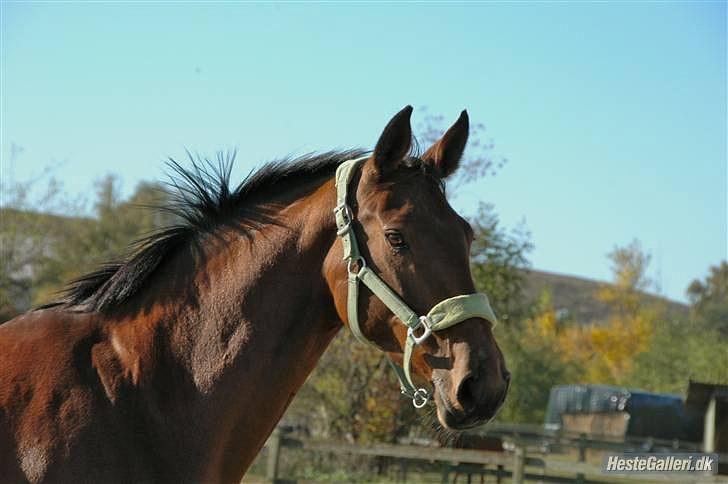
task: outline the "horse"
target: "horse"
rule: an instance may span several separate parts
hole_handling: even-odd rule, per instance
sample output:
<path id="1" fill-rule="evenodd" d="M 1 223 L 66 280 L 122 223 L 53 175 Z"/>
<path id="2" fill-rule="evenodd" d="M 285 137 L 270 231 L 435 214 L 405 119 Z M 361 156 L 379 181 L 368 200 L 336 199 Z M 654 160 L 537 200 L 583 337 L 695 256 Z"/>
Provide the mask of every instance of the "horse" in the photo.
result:
<path id="1" fill-rule="evenodd" d="M 351 326 L 351 311 L 357 312 L 357 330 L 397 364 L 403 364 L 408 338 L 419 338 L 410 355 L 413 375 L 431 385 L 438 421 L 449 429 L 464 429 L 490 420 L 504 400 L 510 377 L 492 331 L 493 321 L 477 312 L 460 314 L 458 324 L 440 329 L 425 325 L 413 333 L 369 287 L 362 287 L 351 306 L 352 277 L 364 266 L 419 315 L 443 299 L 476 292 L 469 268 L 469 252 L 474 233 L 468 222 L 454 211 L 444 195 L 444 180 L 457 169 L 469 134 L 467 111 L 437 142 L 419 156 L 412 151 L 411 106 L 406 107 L 389 120 L 373 150 L 337 151 L 269 162 L 234 187 L 229 183 L 233 156 L 219 156 L 217 162 L 193 161 L 189 169 L 172 160 L 174 196 L 165 208 L 178 215 L 175 223 L 140 240 L 130 253 L 71 283 L 58 299 L 0 325 L 0 481 L 12 482 L 239 482 L 330 341 L 342 327 Z M 338 209 L 335 172 L 344 161 L 361 160 L 351 168 L 346 213 Z M 358 243 L 359 256 L 346 262 L 341 223 Z"/>

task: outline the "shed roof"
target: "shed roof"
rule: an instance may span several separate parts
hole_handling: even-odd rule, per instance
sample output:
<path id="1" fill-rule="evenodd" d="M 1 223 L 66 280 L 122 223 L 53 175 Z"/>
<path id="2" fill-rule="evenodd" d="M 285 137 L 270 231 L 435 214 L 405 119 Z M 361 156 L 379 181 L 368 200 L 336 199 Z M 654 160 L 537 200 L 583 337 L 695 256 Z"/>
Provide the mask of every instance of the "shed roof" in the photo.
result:
<path id="1" fill-rule="evenodd" d="M 703 408 L 707 406 L 711 398 L 715 396 L 717 400 L 728 402 L 728 385 L 707 383 L 692 381 L 692 379 L 689 383 L 686 402 L 685 401 L 686 406 Z"/>

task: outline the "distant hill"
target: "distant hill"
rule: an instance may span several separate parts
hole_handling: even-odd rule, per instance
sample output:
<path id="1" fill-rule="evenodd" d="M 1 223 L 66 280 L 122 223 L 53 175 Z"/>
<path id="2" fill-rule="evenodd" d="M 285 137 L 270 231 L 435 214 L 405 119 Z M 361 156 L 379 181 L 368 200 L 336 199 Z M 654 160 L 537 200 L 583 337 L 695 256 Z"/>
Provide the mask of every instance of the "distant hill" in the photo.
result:
<path id="1" fill-rule="evenodd" d="M 565 275 L 536 270 L 528 270 L 525 276 L 524 291 L 527 301 L 531 302 L 536 300 L 547 289 L 551 294 L 555 310 L 567 311 L 575 320 L 586 324 L 605 319 L 610 313 L 609 307 L 596 299 L 595 295 L 599 288 L 607 283 L 569 275 Z M 646 294 L 648 300 L 665 304 L 670 315 L 676 318 L 682 318 L 688 315 L 688 306 L 656 295 Z"/>

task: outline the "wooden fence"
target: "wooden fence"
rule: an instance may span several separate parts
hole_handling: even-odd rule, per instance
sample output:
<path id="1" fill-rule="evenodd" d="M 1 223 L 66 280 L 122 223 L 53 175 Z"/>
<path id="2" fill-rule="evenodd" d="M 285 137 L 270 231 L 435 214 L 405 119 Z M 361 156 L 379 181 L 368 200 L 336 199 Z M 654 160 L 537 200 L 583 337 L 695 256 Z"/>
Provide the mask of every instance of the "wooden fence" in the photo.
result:
<path id="1" fill-rule="evenodd" d="M 606 475 L 602 473 L 600 465 L 587 462 L 587 451 L 591 449 L 602 451 L 625 452 L 625 444 L 607 440 L 601 440 L 581 434 L 576 436 L 547 433 L 547 437 L 563 451 L 564 447 L 575 449 L 575 459 L 562 455 L 552 455 L 548 448 L 543 447 L 544 441 L 548 446 L 549 439 L 542 440 L 539 445 L 534 445 L 535 437 L 529 433 L 522 441 L 514 438 L 507 442 L 506 451 L 498 452 L 469 449 L 444 448 L 435 446 L 396 444 L 356 445 L 348 443 L 323 441 L 289 437 L 278 427 L 270 437 L 267 444 L 265 480 L 270 483 L 289 483 L 294 481 L 281 479 L 279 463 L 283 452 L 287 449 L 298 449 L 312 452 L 339 455 L 344 454 L 374 457 L 386 457 L 399 463 L 398 481 L 406 482 L 408 470 L 424 463 L 440 463 L 441 483 L 455 482 L 461 475 L 471 484 L 473 476 L 479 477 L 482 483 L 485 476 L 493 476 L 496 483 L 509 482 L 520 484 L 527 481 L 594 484 L 613 482 L 685 482 L 686 474 L 633 474 L 628 476 Z M 728 482 L 727 476 L 699 475 L 700 482 Z M 511 426 L 510 430 L 502 427 L 502 433 L 509 433 L 512 437 L 526 434 L 525 429 Z M 645 452 L 656 450 L 654 441 L 644 440 L 637 448 Z M 673 441 L 658 441 L 661 450 L 667 443 L 671 449 L 676 445 Z M 721 456 L 721 461 L 725 461 L 727 456 Z M 685 443 L 682 447 L 691 447 Z"/>
<path id="2" fill-rule="evenodd" d="M 674 439 L 660 439 L 649 437 L 641 437 L 589 434 L 582 432 L 560 430 L 549 430 L 540 425 L 528 424 L 489 424 L 480 434 L 492 437 L 496 437 L 509 442 L 516 442 L 521 445 L 526 445 L 546 448 L 545 452 L 550 447 L 563 447 L 579 449 L 581 453 L 588 449 L 620 452 L 623 451 L 658 452 L 701 452 L 701 443 Z"/>

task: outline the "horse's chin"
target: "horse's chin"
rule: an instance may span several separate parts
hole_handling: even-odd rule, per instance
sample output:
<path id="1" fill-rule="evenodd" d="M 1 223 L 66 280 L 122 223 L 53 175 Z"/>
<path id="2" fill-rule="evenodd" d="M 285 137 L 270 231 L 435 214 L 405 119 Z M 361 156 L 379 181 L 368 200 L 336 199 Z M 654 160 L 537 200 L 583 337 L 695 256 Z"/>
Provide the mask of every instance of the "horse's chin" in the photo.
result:
<path id="1" fill-rule="evenodd" d="M 491 419 L 473 419 L 465 418 L 460 411 L 456 410 L 451 403 L 439 384 L 435 381 L 434 388 L 434 398 L 438 423 L 446 430 L 453 433 L 457 433 L 486 424 Z"/>

